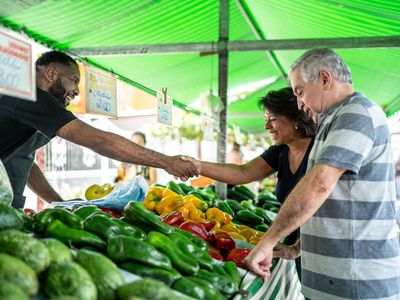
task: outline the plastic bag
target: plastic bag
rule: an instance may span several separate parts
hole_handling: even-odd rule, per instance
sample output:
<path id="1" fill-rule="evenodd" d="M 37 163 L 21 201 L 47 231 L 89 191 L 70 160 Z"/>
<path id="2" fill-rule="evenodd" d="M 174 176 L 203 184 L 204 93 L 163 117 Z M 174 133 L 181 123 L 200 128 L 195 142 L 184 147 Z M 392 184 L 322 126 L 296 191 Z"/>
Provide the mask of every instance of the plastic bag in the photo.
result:
<path id="1" fill-rule="evenodd" d="M 127 203 L 130 201 L 136 201 L 143 202 L 145 198 L 149 186 L 147 182 L 142 176 L 136 176 L 135 178 L 126 182 L 121 182 L 115 186 L 113 190 L 109 194 L 102 198 L 90 201 L 90 204 L 93 204 L 99 207 L 120 211 L 122 211 Z"/>
<path id="2" fill-rule="evenodd" d="M 56 202 L 52 202 L 50 206 L 53 207 L 58 205 L 67 206 L 71 207 L 78 204 L 83 205 L 95 205 L 99 207 L 113 210 L 118 211 L 122 211 L 127 203 L 131 201 L 137 201 L 142 202 L 145 198 L 148 188 L 148 184 L 146 180 L 141 176 L 136 176 L 135 178 L 126 182 L 122 182 L 118 183 L 110 193 L 104 197 L 99 199 L 88 201 L 74 201 Z"/>
<path id="3" fill-rule="evenodd" d="M 3 164 L 0 159 L 0 203 L 7 204 L 5 205 L 10 205 L 12 201 L 13 197 L 13 194 L 11 185 L 5 168 Z"/>

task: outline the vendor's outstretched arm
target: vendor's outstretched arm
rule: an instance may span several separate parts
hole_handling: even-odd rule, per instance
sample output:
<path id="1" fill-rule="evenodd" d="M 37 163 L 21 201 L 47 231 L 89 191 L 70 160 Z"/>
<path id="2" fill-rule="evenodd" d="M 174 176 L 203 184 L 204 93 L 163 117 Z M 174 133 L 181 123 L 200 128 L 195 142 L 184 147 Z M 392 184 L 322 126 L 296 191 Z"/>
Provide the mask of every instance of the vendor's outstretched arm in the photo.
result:
<path id="1" fill-rule="evenodd" d="M 30 172 L 27 183 L 28 187 L 38 196 L 47 202 L 60 201 L 64 201 L 61 197 L 51 186 L 36 163 L 34 163 L 30 171 Z"/>
<path id="2" fill-rule="evenodd" d="M 332 191 L 341 176 L 346 170 L 319 164 L 318 164 L 311 168 L 288 196 L 277 217 L 271 227 L 251 253 L 246 259 L 249 269 L 258 275 L 263 277 L 265 281 L 269 279 L 269 269 L 271 265 L 271 261 L 273 256 L 273 249 L 278 242 L 298 228 L 313 216 L 318 209 L 324 202 Z"/>
<path id="3" fill-rule="evenodd" d="M 57 135 L 74 143 L 87 147 L 100 154 L 110 158 L 124 162 L 155 167 L 164 169 L 171 174 L 183 178 L 187 178 L 198 175 L 196 167 L 192 163 L 182 161 L 179 156 L 168 156 L 163 154 L 146 148 L 134 143 L 127 139 L 115 134 L 97 129 L 77 119 L 68 123 L 57 131 Z"/>

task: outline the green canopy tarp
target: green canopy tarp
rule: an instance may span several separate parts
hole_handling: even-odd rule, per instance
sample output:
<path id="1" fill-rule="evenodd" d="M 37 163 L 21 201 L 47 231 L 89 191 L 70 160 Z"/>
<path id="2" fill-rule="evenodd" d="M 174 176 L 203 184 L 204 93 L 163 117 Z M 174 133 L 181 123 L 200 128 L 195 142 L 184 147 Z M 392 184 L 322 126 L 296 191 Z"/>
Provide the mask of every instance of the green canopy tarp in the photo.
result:
<path id="1" fill-rule="evenodd" d="M 23 1 L 3 0 L 0 4 L 1 24 L 22 31 L 43 44 L 59 49 L 73 51 L 78 48 L 114 47 L 149 44 L 192 43 L 218 41 L 219 0 L 90 0 L 27 0 Z M 229 41 L 268 39 L 295 39 L 357 37 L 387 37 L 400 35 L 400 2 L 389 0 L 345 0 L 311 0 L 305 1 L 283 0 L 229 0 Z M 191 106 L 212 88 L 216 92 L 218 83 L 218 56 L 195 53 L 134 55 L 121 55 L 117 50 L 114 56 L 86 56 L 90 61 L 144 86 L 154 91 L 166 87 L 175 101 Z M 263 116 L 256 105 L 257 99 L 269 90 L 285 86 L 286 82 L 282 75 L 282 70 L 286 73 L 291 64 L 304 50 L 283 50 L 272 52 L 273 59 L 263 51 L 229 52 L 228 93 L 255 82 L 270 80 L 275 83 L 257 90 L 246 98 L 228 104 L 228 121 L 239 125 L 243 131 L 263 132 Z M 385 109 L 389 116 L 400 108 L 400 48 L 363 49 L 343 49 L 338 51 L 349 65 L 352 71 L 355 88 L 361 91 Z"/>

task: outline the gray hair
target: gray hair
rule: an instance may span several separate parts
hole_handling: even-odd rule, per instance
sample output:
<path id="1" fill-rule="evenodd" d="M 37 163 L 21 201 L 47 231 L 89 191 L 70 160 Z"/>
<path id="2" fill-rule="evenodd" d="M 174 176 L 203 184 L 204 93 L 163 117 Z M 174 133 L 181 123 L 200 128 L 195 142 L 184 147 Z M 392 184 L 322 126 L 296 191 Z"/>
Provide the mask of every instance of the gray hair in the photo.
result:
<path id="1" fill-rule="evenodd" d="M 327 71 L 331 73 L 334 79 L 343 82 L 352 83 L 351 77 L 351 73 L 349 68 L 343 60 L 336 52 L 329 48 L 314 48 L 307 51 L 294 62 L 291 67 L 290 74 L 294 69 L 299 68 L 302 78 L 307 82 L 313 84 L 318 80 L 321 70 Z"/>

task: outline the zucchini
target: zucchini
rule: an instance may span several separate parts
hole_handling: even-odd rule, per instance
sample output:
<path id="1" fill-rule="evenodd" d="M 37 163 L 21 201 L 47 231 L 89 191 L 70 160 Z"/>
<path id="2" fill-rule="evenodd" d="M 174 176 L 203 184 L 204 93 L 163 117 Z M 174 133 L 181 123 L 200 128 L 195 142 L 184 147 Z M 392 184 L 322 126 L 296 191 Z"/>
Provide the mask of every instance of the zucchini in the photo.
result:
<path id="1" fill-rule="evenodd" d="M 174 269 L 167 270 L 162 268 L 149 266 L 134 262 L 130 262 L 126 261 L 120 265 L 121 268 L 128 271 L 141 277 L 148 277 L 154 279 L 159 280 L 163 282 L 169 286 L 173 284 L 176 280 L 182 277 L 182 275 Z"/>
<path id="2" fill-rule="evenodd" d="M 92 279 L 86 270 L 75 262 L 65 262 L 61 263 L 52 264 L 48 270 L 45 282 L 45 292 L 48 297 L 51 298 L 59 296 L 68 296 L 83 300 L 97 300 L 97 289 Z"/>
<path id="3" fill-rule="evenodd" d="M 189 192 L 194 191 L 194 188 L 184 183 L 178 183 L 178 184 L 182 190 L 185 194 L 186 195 L 188 195 Z"/>
<path id="4" fill-rule="evenodd" d="M 103 255 L 97 252 L 86 250 L 80 249 L 77 255 L 77 263 L 83 267 L 89 274 L 93 280 L 97 288 L 98 294 L 98 298 L 106 300 L 112 300 L 116 299 L 116 289 L 120 286 L 124 284 L 124 279 L 119 269 L 110 259 Z"/>
<path id="5" fill-rule="evenodd" d="M 237 213 L 237 219 L 244 224 L 255 225 L 263 223 L 264 219 L 258 215 L 248 210 L 242 210 Z"/>
<path id="6" fill-rule="evenodd" d="M 169 181 L 166 186 L 167 188 L 180 195 L 186 195 L 186 193 L 182 190 L 181 186 L 176 183 L 173 181 Z"/>
<path id="7" fill-rule="evenodd" d="M 146 240 L 147 243 L 163 253 L 168 256 L 171 261 L 172 265 L 179 271 L 183 274 L 190 275 L 196 275 L 199 269 L 199 265 L 197 261 L 183 253 L 179 248 L 175 247 L 175 243 L 166 236 L 161 233 L 153 231 L 148 234 Z"/>
<path id="8" fill-rule="evenodd" d="M 15 229 L 19 230 L 23 228 L 24 222 L 22 218 L 16 209 L 5 204 L 0 202 L 0 230 L 7 229 Z"/>
<path id="9" fill-rule="evenodd" d="M 238 185 L 233 188 L 233 189 L 238 192 L 242 193 L 243 195 L 247 195 L 248 198 L 254 200 L 256 196 L 250 189 L 243 185 Z"/>
<path id="10" fill-rule="evenodd" d="M 27 234 L 17 230 L 13 229 L 9 229 L 1 231 L 0 238 L 0 252 L 4 252 L 16 257 L 23 261 L 34 270 L 37 274 L 43 271 L 49 266 L 50 262 L 50 256 L 49 252 L 44 244 L 39 240 L 30 236 Z"/>
<path id="11" fill-rule="evenodd" d="M 228 198 L 233 199 L 240 202 L 241 201 L 249 199 L 250 198 L 246 195 L 232 188 L 228 188 L 227 191 L 227 197 L 230 197 Z"/>
<path id="12" fill-rule="evenodd" d="M 223 200 L 218 200 L 217 203 L 217 208 L 227 213 L 233 217 L 235 216 L 235 213 L 231 207 Z"/>
<path id="13" fill-rule="evenodd" d="M 70 249 L 64 244 L 60 241 L 56 239 L 52 238 L 46 238 L 41 240 L 48 250 L 50 254 L 50 262 L 53 263 L 59 263 L 67 261 L 73 261 L 73 257 Z"/>
<path id="14" fill-rule="evenodd" d="M 162 282 L 154 279 L 146 278 L 130 283 L 126 284 L 118 288 L 118 295 L 120 300 L 143 299 L 159 300 L 163 300 L 170 299 L 179 300 L 184 299 L 175 293 L 166 285 Z"/>
<path id="15" fill-rule="evenodd" d="M 0 286 L 5 282 L 11 283 L 17 286 L 24 292 L 29 296 L 33 296 L 37 294 L 39 288 L 39 284 L 38 279 L 33 269 L 21 260 L 15 257 L 6 254 L 0 253 Z M 10 299 L 6 297 L 0 299 Z"/>
<path id="16" fill-rule="evenodd" d="M 172 269 L 171 261 L 167 256 L 160 252 L 154 247 L 138 239 L 132 237 L 122 236 L 117 236 L 109 239 L 108 244 L 107 250 L 108 256 L 116 262 L 123 262 L 132 260 L 141 263 L 152 266 L 157 267 L 163 268 L 168 270 Z"/>
<path id="17" fill-rule="evenodd" d="M 230 199 L 226 199 L 225 201 L 235 213 L 235 214 L 239 211 L 245 209 L 238 201 Z"/>
<path id="18" fill-rule="evenodd" d="M 6 281 L 2 280 L 1 284 L 0 285 L 0 299 L 15 300 L 29 300 L 28 296 L 24 293 L 20 287 L 13 283 Z"/>
<path id="19" fill-rule="evenodd" d="M 259 224 L 255 226 L 255 229 L 262 232 L 265 232 L 269 230 L 269 226 L 266 224 Z"/>
<path id="20" fill-rule="evenodd" d="M 140 227 L 145 230 L 151 231 L 152 230 L 158 231 L 167 235 L 171 234 L 174 228 L 162 222 L 154 213 L 147 211 L 143 204 L 135 201 L 131 201 L 125 206 L 124 210 L 125 216 L 128 222 L 132 224 Z"/>

